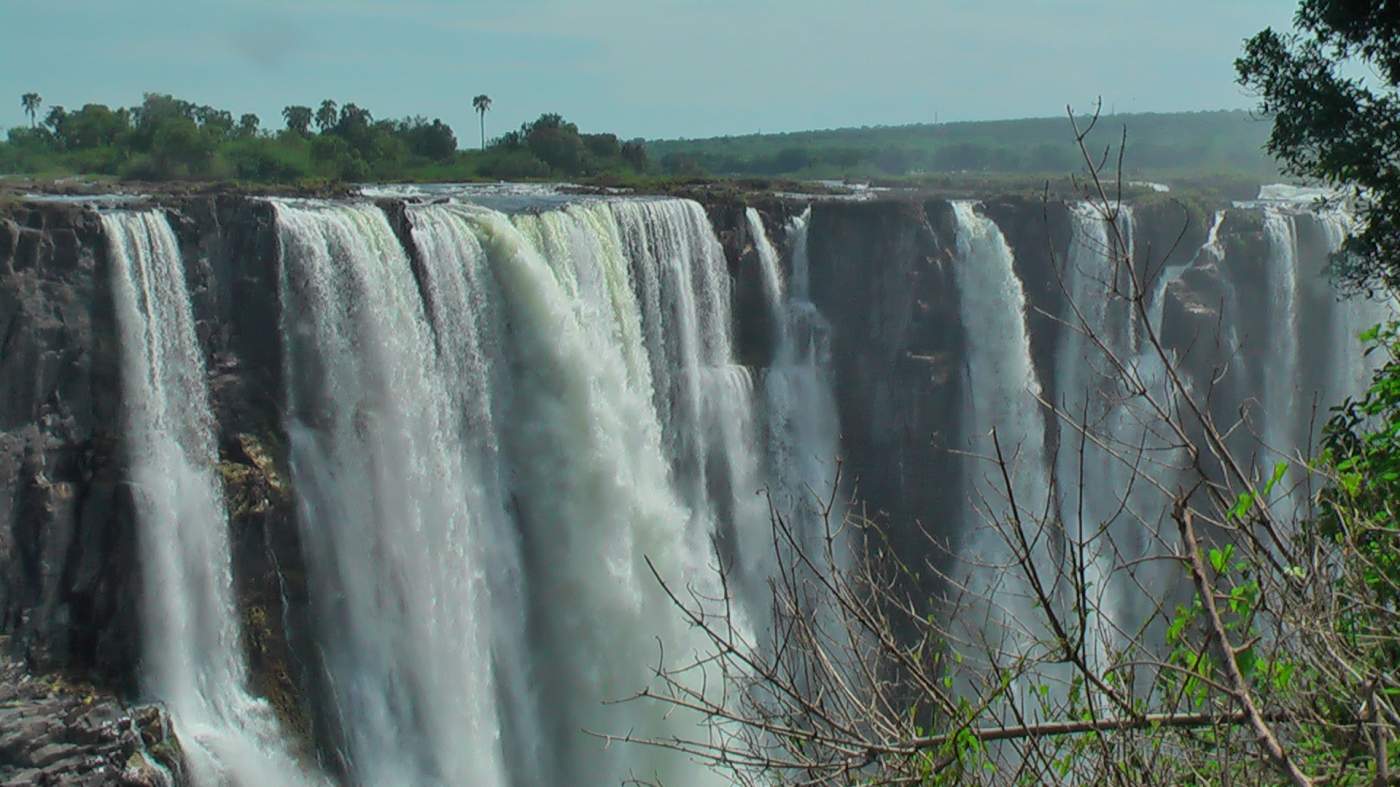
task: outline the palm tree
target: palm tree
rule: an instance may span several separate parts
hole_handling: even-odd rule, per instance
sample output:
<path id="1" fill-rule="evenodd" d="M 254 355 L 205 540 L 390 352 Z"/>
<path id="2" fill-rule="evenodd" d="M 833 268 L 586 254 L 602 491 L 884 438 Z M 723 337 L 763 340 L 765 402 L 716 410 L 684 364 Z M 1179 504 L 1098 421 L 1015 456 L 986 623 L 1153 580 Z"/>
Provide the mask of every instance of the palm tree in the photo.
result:
<path id="1" fill-rule="evenodd" d="M 322 102 L 315 116 L 316 123 L 318 127 L 323 133 L 335 125 L 338 121 L 337 105 L 335 101 L 327 99 Z"/>
<path id="2" fill-rule="evenodd" d="M 21 100 L 24 112 L 28 115 L 31 121 L 31 128 L 35 127 L 35 116 L 42 103 L 42 97 L 37 93 L 24 93 Z"/>
<path id="3" fill-rule="evenodd" d="M 492 102 L 491 98 L 484 93 L 473 98 L 472 103 L 473 107 L 478 113 L 480 117 L 481 133 L 481 147 L 484 151 L 485 144 L 484 129 L 484 116 L 486 112 L 490 107 Z"/>
<path id="4" fill-rule="evenodd" d="M 292 105 L 284 108 L 282 114 L 288 129 L 302 136 L 308 135 L 313 116 L 313 110 L 308 106 Z"/>

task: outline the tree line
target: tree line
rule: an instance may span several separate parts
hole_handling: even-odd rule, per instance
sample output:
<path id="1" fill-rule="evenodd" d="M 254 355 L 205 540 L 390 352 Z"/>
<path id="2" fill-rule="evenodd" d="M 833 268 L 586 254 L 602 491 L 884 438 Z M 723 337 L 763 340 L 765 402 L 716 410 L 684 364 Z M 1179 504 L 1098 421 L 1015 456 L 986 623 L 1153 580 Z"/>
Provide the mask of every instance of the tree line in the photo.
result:
<path id="1" fill-rule="evenodd" d="M 1030 118 L 1016 120 L 877 126 L 782 133 L 652 141 L 649 148 L 665 172 L 676 174 L 779 176 L 806 178 L 900 178 L 931 174 L 966 173 L 1060 174 L 1080 168 L 1079 152 L 1065 137 L 1062 118 Z M 1232 173 L 1263 177 L 1277 177 L 1279 167 L 1263 151 L 1269 129 L 1267 121 L 1244 112 L 1147 113 L 1107 117 L 1089 141 L 1099 147 L 1116 143 L 1115 133 L 1125 126 L 1134 141 L 1132 167 L 1138 172 L 1185 176 Z"/>
<path id="2" fill-rule="evenodd" d="M 336 181 L 393 180 L 468 180 L 484 178 L 542 178 L 639 175 L 651 169 L 642 141 L 621 142 L 615 134 L 586 134 L 557 114 L 548 114 L 492 141 L 485 137 L 485 116 L 493 101 L 484 94 L 472 98 L 472 108 L 480 117 L 480 150 L 461 150 L 454 130 L 440 119 L 418 116 L 381 120 L 356 103 L 325 100 L 316 106 L 290 105 L 282 109 L 280 128 L 265 128 L 257 114 L 247 113 L 235 118 L 232 112 L 158 93 L 146 93 L 140 106 L 114 109 L 94 102 L 72 111 L 55 104 L 42 113 L 43 101 L 37 93 L 25 93 L 20 100 L 31 126 L 11 128 L 0 146 L 0 172 L 40 175 L 99 175 L 146 181 L 188 179 L 291 183 L 313 179 Z"/>

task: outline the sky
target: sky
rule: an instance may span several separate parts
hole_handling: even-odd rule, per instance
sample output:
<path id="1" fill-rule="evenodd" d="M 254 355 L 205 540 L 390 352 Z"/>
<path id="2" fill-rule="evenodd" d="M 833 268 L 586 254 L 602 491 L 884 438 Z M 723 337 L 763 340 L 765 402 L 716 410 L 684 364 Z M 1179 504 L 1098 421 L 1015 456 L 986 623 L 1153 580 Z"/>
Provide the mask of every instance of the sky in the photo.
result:
<path id="1" fill-rule="evenodd" d="M 824 128 L 1061 115 L 1068 104 L 1081 111 L 1102 95 L 1106 111 L 1130 112 L 1249 108 L 1256 102 L 1235 84 L 1232 64 L 1246 38 L 1265 27 L 1288 28 L 1296 3 L 1291 0 L 725 0 L 223 0 L 0 0 L 0 127 L 26 124 L 19 95 L 38 91 L 47 105 L 136 105 L 144 92 L 164 92 L 240 114 L 253 111 L 268 126 L 279 126 L 284 105 L 353 101 L 380 118 L 422 115 L 452 124 L 463 146 L 478 141 L 471 97 L 484 92 L 494 100 L 486 119 L 488 138 L 546 112 L 558 112 L 587 131 L 651 138 L 693 137 Z"/>

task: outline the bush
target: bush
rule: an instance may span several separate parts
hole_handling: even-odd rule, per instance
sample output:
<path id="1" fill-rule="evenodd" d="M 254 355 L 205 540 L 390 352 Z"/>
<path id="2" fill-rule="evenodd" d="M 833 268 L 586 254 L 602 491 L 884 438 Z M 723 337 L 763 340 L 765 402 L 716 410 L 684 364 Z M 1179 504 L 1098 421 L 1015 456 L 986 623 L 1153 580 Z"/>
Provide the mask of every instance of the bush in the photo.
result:
<path id="1" fill-rule="evenodd" d="M 78 150 L 64 156 L 65 161 L 70 168 L 76 172 L 110 175 L 118 174 L 128 157 L 127 152 L 122 148 L 112 145 Z"/>
<path id="2" fill-rule="evenodd" d="M 285 182 L 299 180 L 310 175 L 312 170 L 309 160 L 305 153 L 271 139 L 248 139 L 228 145 L 222 154 L 226 163 L 230 166 L 233 176 L 241 179 L 262 182 Z"/>
<path id="3" fill-rule="evenodd" d="M 550 176 L 550 166 L 526 150 L 516 150 L 492 149 L 482 156 L 477 169 L 478 174 L 485 177 L 504 179 L 527 178 L 544 178 Z"/>
<path id="4" fill-rule="evenodd" d="M 581 173 L 585 154 L 585 147 L 581 137 L 565 128 L 548 126 L 533 128 L 527 137 L 527 146 L 536 158 L 544 162 L 554 169 L 567 174 Z"/>

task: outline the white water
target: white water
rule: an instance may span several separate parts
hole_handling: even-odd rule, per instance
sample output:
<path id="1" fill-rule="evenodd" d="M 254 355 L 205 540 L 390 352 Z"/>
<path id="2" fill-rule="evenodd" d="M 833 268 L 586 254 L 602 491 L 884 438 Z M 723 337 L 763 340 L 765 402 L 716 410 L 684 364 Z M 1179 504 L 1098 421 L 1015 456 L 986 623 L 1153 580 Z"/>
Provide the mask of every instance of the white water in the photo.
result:
<path id="1" fill-rule="evenodd" d="M 716 534 L 727 557 L 744 610 L 753 620 L 765 618 L 769 600 L 766 583 L 773 569 L 768 506 L 759 493 L 767 484 L 762 449 L 762 426 L 752 370 L 734 363 L 730 284 L 725 257 L 701 205 L 687 200 L 627 200 L 608 203 L 620 231 L 641 316 L 644 346 L 653 382 L 653 398 L 674 483 L 692 513 L 691 532 Z"/>
<path id="2" fill-rule="evenodd" d="M 703 645 L 664 596 L 647 562 L 679 591 L 718 592 L 712 537 L 747 540 L 759 525 L 767 543 L 767 513 L 756 493 L 764 483 L 755 438 L 751 377 L 731 362 L 728 276 L 722 251 L 699 205 L 682 201 L 615 201 L 514 216 L 453 202 L 410 208 L 413 239 L 423 258 L 418 280 L 380 210 L 365 205 L 281 203 L 277 208 L 284 253 L 284 333 L 288 338 L 289 428 L 313 588 L 332 623 L 319 634 L 353 775 L 358 783 L 614 783 L 631 773 L 689 785 L 714 781 L 709 771 L 657 748 L 605 745 L 581 730 L 659 737 L 703 734 L 696 718 L 645 702 L 604 705 L 648 686 L 664 642 L 666 663 L 681 663 Z"/>
<path id="3" fill-rule="evenodd" d="M 840 530 L 844 514 L 839 490 L 834 489 L 839 448 L 839 427 L 830 373 L 830 326 L 810 299 L 809 262 L 807 255 L 807 235 L 811 216 L 810 209 L 792 219 L 786 229 L 792 253 L 792 286 L 785 286 L 776 251 L 756 210 L 748 208 L 747 218 L 751 236 L 756 244 L 767 306 L 775 324 L 775 360 L 764 376 L 767 422 L 767 440 L 772 494 L 778 510 L 790 517 L 800 544 L 813 558 L 820 559 L 828 523 L 833 532 Z M 824 521 L 822 507 L 834 499 L 837 506 Z"/>
<path id="4" fill-rule="evenodd" d="M 1111 249 L 1107 223 L 1091 205 L 1081 203 L 1071 207 L 1073 233 L 1064 278 L 1073 309 L 1066 309 L 1056 360 L 1057 403 L 1064 411 L 1056 460 L 1058 510 L 1071 539 L 1085 544 L 1090 558 L 1086 568 L 1092 612 L 1087 622 L 1090 656 L 1100 665 L 1153 614 L 1151 599 L 1166 597 L 1176 576 L 1174 566 L 1149 558 L 1162 548 L 1153 536 L 1161 527 L 1170 502 L 1150 481 L 1171 487 L 1182 458 L 1147 401 L 1126 395 L 1120 375 L 1125 374 L 1165 407 L 1177 400 L 1163 358 L 1147 339 L 1142 319 L 1160 341 L 1166 296 L 1169 286 L 1207 254 L 1217 262 L 1224 259 L 1218 236 L 1224 212 L 1215 212 L 1204 244 L 1193 258 L 1161 269 L 1153 283 L 1142 315 L 1130 306 L 1131 289 L 1117 254 L 1133 255 L 1133 214 L 1124 208 L 1117 219 L 1126 249 Z M 1071 421 L 1086 423 L 1091 436 L 1085 438 Z M 1110 297 L 1107 282 L 1118 281 L 1118 295 Z M 1119 372 L 1104 352 L 1111 352 L 1123 369 Z M 1086 335 L 1091 330 L 1102 347 Z"/>
<path id="5" fill-rule="evenodd" d="M 228 529 L 221 486 L 215 468 L 217 457 L 203 355 L 196 337 L 193 315 L 177 241 L 165 216 L 155 211 L 104 213 L 101 218 L 110 251 L 115 312 L 121 343 L 121 370 L 125 449 L 136 508 L 142 568 L 142 686 L 148 694 L 165 702 L 174 720 L 196 785 L 258 785 L 298 783 L 300 770 L 282 748 L 282 736 L 269 706 L 248 693 L 238 614 L 233 601 Z"/>
<path id="6" fill-rule="evenodd" d="M 1259 458 L 1266 478 L 1275 463 L 1294 457 L 1302 442 L 1299 426 L 1299 342 L 1297 304 L 1298 296 L 1298 253 L 1297 230 L 1294 216 L 1269 207 L 1264 209 L 1264 227 L 1270 250 L 1266 273 L 1268 298 L 1268 333 L 1254 339 L 1267 344 L 1269 351 L 1263 371 L 1263 398 L 1264 424 L 1261 435 L 1267 452 Z"/>
<path id="7" fill-rule="evenodd" d="M 489 638 L 493 597 L 485 572 L 493 517 L 501 517 L 500 502 L 464 447 L 464 381 L 448 377 L 455 368 L 483 360 L 439 351 L 407 257 L 380 210 L 363 204 L 302 205 L 279 203 L 276 207 L 283 252 L 282 292 L 289 437 L 293 472 L 301 505 L 301 533 L 320 624 L 321 654 L 352 774 L 359 783 L 507 784 Z M 444 330 L 443 337 L 464 352 L 471 338 Z M 507 550 L 492 543 L 493 560 Z M 442 280 L 439 296 L 449 297 Z"/>
<path id="8" fill-rule="evenodd" d="M 1389 298 L 1378 299 L 1355 296 L 1343 299 L 1335 292 L 1331 294 L 1334 302 L 1330 317 L 1331 346 L 1333 350 L 1327 378 L 1330 384 L 1326 389 L 1324 407 L 1339 405 L 1346 397 L 1358 397 L 1369 387 L 1372 374 L 1383 359 L 1383 354 L 1375 353 L 1368 357 L 1364 354 L 1365 346 L 1359 339 L 1361 333 L 1378 324 L 1392 318 L 1394 301 Z M 1355 230 L 1355 222 L 1349 214 L 1341 210 L 1324 210 L 1314 214 L 1324 234 L 1326 252 L 1330 254 L 1337 252 L 1345 240 Z"/>
<path id="9" fill-rule="evenodd" d="M 1122 394 L 1114 364 L 1131 365 L 1137 356 L 1135 314 L 1129 309 L 1127 274 L 1117 257 L 1121 252 L 1111 247 L 1108 223 L 1087 203 L 1071 206 L 1071 246 L 1063 277 L 1072 307 L 1064 314 L 1056 360 L 1057 406 L 1063 411 L 1055 468 L 1059 513 L 1070 542 L 1085 555 L 1085 594 L 1096 615 L 1089 620 L 1086 639 L 1092 657 L 1100 664 L 1117 638 L 1115 631 L 1130 623 L 1124 619 L 1129 589 L 1116 579 L 1115 569 L 1126 552 L 1137 552 L 1133 530 L 1140 527 L 1128 499 L 1133 487 L 1132 455 L 1139 430 Z M 1131 214 L 1121 213 L 1120 224 L 1131 228 Z M 1121 229 L 1125 244 L 1130 242 L 1131 230 Z"/>
<path id="10" fill-rule="evenodd" d="M 973 202 L 957 201 L 952 204 L 957 225 L 957 256 L 954 266 L 961 320 L 966 338 L 966 376 L 968 396 L 962 430 L 963 441 L 977 457 L 966 461 L 965 510 L 960 514 L 963 539 L 957 555 L 970 567 L 969 590 L 990 600 L 983 621 L 963 620 L 964 626 L 979 627 L 992 646 L 1024 653 L 1043 632 L 1028 627 L 1037 617 L 1031 588 L 1009 564 L 1014 560 L 1006 538 L 1015 538 L 1013 515 L 1020 518 L 1031 561 L 1052 593 L 1056 584 L 1058 544 L 1050 532 L 1035 528 L 1050 494 L 1045 446 L 1045 423 L 1038 400 L 1042 389 L 1032 362 L 1025 318 L 1026 300 L 1009 245 L 995 223 L 977 213 Z M 989 459 L 995 457 L 990 434 L 994 428 L 1008 468 L 1016 507 L 1007 496 L 999 469 Z M 988 521 L 997 521 L 1006 531 L 1000 534 Z"/>

